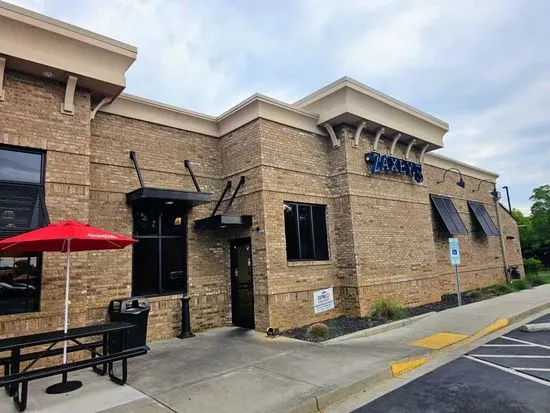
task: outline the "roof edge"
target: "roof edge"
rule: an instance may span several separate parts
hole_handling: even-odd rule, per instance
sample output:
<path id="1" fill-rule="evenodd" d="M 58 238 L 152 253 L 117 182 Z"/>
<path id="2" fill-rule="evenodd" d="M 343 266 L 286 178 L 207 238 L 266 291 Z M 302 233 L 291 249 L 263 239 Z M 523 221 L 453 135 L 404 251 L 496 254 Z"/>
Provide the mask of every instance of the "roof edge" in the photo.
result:
<path id="1" fill-rule="evenodd" d="M 137 54 L 137 48 L 131 45 L 79 27 L 41 14 L 6 2 L 0 0 L 0 9 L 4 9 L 14 13 L 18 14 L 45 24 L 50 25 L 62 30 L 66 30 L 99 42 L 103 42 L 116 47 L 124 49 L 129 52 Z"/>
<path id="2" fill-rule="evenodd" d="M 462 162 L 433 152 L 425 153 L 424 162 L 428 165 L 438 167 L 444 169 L 452 168 L 453 167 L 459 169 L 463 175 L 465 175 L 479 179 L 491 179 L 496 180 L 499 176 L 497 173 L 480 168 L 473 165 Z"/>
<path id="3" fill-rule="evenodd" d="M 447 131 L 449 130 L 449 124 L 442 120 L 405 103 L 366 85 L 348 76 L 345 76 L 297 101 L 292 104 L 292 106 L 302 108 L 315 102 L 345 87 L 350 87 L 362 93 L 402 111 L 406 112 L 410 114 L 426 121 Z"/>

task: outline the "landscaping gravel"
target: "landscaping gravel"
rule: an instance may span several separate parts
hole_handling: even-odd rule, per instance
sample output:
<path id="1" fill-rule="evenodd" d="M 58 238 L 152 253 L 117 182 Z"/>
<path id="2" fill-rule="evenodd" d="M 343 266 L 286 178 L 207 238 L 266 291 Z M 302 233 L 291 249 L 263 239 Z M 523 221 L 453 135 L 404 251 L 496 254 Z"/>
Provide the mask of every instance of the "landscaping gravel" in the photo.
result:
<path id="1" fill-rule="evenodd" d="M 323 338 L 316 338 L 308 337 L 308 329 L 312 324 L 287 330 L 282 333 L 285 336 L 297 339 L 313 342 L 319 342 L 373 327 L 395 321 L 384 317 L 373 317 L 369 316 L 354 318 L 344 316 L 339 317 L 322 322 L 329 327 L 329 332 L 327 336 Z M 406 319 L 415 316 L 432 312 L 437 312 L 452 308 L 457 306 L 457 298 L 456 294 L 449 294 L 442 296 L 441 301 L 404 309 Z M 468 304 L 502 295 L 504 291 L 498 291 L 495 287 L 491 286 L 482 289 L 465 292 L 461 294 L 463 304 Z"/>

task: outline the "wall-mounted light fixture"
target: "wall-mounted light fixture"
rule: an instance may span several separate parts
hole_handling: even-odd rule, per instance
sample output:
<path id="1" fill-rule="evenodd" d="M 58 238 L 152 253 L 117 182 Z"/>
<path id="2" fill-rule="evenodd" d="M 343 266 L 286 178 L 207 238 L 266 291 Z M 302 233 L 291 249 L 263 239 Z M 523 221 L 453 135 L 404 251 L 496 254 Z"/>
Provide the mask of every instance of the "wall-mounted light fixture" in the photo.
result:
<path id="1" fill-rule="evenodd" d="M 484 179 L 479 182 L 477 189 L 472 190 L 472 192 L 475 192 L 480 190 L 480 187 L 483 182 L 487 182 L 492 184 L 493 185 L 493 189 L 490 193 L 497 202 L 500 198 L 500 194 L 497 190 L 496 187 L 496 183 L 493 181 L 488 179 Z"/>
<path id="2" fill-rule="evenodd" d="M 454 171 L 458 172 L 459 176 L 459 181 L 456 182 L 456 185 L 462 188 L 466 187 L 465 186 L 465 182 L 463 179 L 463 177 L 461 171 L 457 168 L 450 168 L 446 170 L 445 169 L 442 180 L 437 182 L 437 184 L 443 183 L 445 181 L 445 177 L 448 171 Z"/>

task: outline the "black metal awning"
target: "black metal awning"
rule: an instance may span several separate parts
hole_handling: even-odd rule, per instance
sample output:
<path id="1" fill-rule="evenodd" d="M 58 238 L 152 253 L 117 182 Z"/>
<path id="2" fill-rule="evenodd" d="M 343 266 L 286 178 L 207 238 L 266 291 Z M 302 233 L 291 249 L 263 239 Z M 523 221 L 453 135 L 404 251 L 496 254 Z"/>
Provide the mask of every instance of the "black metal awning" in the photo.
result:
<path id="1" fill-rule="evenodd" d="M 167 189 L 142 187 L 126 194 L 127 203 L 132 204 L 136 202 L 142 201 L 173 202 L 184 202 L 192 206 L 204 204 L 211 202 L 212 198 L 212 194 L 203 192 L 185 191 Z"/>
<path id="2" fill-rule="evenodd" d="M 451 198 L 447 197 L 434 195 L 430 195 L 431 200 L 438 214 L 443 222 L 449 233 L 453 235 L 460 234 L 467 234 L 468 231 L 464 223 L 454 205 Z"/>
<path id="3" fill-rule="evenodd" d="M 252 225 L 252 215 L 239 215 L 221 214 L 210 216 L 211 217 L 195 220 L 195 228 L 200 229 L 210 229 L 233 228 L 244 228 L 248 227 Z"/>
<path id="4" fill-rule="evenodd" d="M 490 236 L 494 236 L 499 235 L 499 231 L 491 218 L 488 213 L 485 207 L 482 203 L 473 201 L 468 201 L 468 205 L 470 209 L 473 213 L 475 218 L 479 224 L 486 235 Z"/>

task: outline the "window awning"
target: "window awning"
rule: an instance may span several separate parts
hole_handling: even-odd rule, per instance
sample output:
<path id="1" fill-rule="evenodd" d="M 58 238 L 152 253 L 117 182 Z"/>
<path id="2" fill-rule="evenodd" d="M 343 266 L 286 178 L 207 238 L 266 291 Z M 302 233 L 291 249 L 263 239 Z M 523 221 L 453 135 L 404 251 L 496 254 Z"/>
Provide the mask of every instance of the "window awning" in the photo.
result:
<path id="1" fill-rule="evenodd" d="M 499 235 L 499 231 L 485 208 L 484 204 L 478 202 L 472 201 L 468 201 L 468 205 L 475 217 L 475 218 L 480 225 L 484 232 L 488 236 L 494 236 Z"/>
<path id="2" fill-rule="evenodd" d="M 252 225 L 252 215 L 239 215 L 221 214 L 210 216 L 211 217 L 195 220 L 195 228 L 200 229 L 210 229 L 233 228 L 243 228 L 248 227 Z"/>
<path id="3" fill-rule="evenodd" d="M 49 222 L 45 201 L 43 187 L 36 185 L 31 185 L 15 183 L 0 183 L 0 238 L 6 238 L 46 226 Z"/>
<path id="4" fill-rule="evenodd" d="M 449 233 L 453 235 L 469 233 L 464 223 L 454 205 L 451 198 L 447 197 L 434 195 L 430 195 L 431 200 L 435 208 L 443 222 Z"/>
<path id="5" fill-rule="evenodd" d="M 142 187 L 126 194 L 126 199 L 129 204 L 144 200 L 160 202 L 176 202 L 176 201 L 188 203 L 190 205 L 194 206 L 211 202 L 212 198 L 212 194 L 203 192 L 185 191 L 166 189 Z"/>

